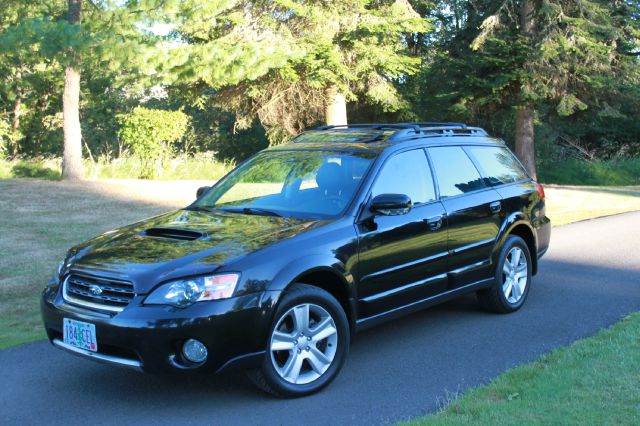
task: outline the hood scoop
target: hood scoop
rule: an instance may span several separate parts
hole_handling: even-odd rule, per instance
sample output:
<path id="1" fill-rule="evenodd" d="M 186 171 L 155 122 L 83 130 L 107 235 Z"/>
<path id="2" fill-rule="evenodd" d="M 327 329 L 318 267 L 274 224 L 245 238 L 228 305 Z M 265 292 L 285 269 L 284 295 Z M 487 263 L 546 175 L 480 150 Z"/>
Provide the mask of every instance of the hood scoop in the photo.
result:
<path id="1" fill-rule="evenodd" d="M 178 228 L 174 228 L 154 227 L 141 232 L 140 234 L 146 236 L 152 237 L 156 237 L 180 240 L 194 240 L 208 236 L 203 232 L 193 230 Z"/>

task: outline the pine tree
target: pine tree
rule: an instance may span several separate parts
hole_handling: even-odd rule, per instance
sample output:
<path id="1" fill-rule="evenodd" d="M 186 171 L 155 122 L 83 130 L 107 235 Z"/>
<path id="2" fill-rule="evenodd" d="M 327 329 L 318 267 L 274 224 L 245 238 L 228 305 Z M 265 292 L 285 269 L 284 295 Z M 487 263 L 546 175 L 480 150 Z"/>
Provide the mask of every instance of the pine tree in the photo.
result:
<path id="1" fill-rule="evenodd" d="M 363 0 L 308 2 L 284 0 L 268 1 L 229 1 L 225 11 L 194 7 L 198 2 L 192 0 L 184 4 L 180 15 L 189 17 L 175 30 L 188 45 L 175 49 L 182 52 L 184 60 L 176 68 L 177 81 L 186 86 L 194 93 L 194 102 L 203 104 L 213 101 L 235 112 L 240 127 L 246 127 L 257 117 L 267 130 L 272 141 L 279 141 L 321 120 L 333 123 L 346 122 L 346 101 L 357 101 L 380 105 L 387 110 L 396 110 L 405 104 L 392 82 L 418 70 L 420 59 L 407 55 L 406 33 L 421 33 L 428 29 L 428 21 L 418 16 L 407 1 Z M 215 96 L 211 96 L 210 88 L 215 90 Z M 222 54 L 220 47 L 227 47 Z"/>
<path id="2" fill-rule="evenodd" d="M 578 2 L 567 0 L 507 0 L 502 3 L 499 9 L 484 19 L 481 26 L 482 30 L 471 45 L 480 54 L 493 55 L 492 50 L 499 43 L 511 39 L 513 44 L 521 47 L 526 54 L 516 68 L 515 90 L 516 98 L 516 152 L 531 176 L 536 177 L 534 134 L 535 106 L 538 101 L 546 99 L 556 102 L 558 114 L 568 116 L 589 107 L 583 98 L 605 77 L 619 72 L 619 65 L 625 52 L 618 50 L 624 37 L 614 19 L 613 8 L 624 6 L 622 1 L 607 2 L 598 0 L 585 0 Z M 483 51 L 487 44 L 494 45 Z"/>

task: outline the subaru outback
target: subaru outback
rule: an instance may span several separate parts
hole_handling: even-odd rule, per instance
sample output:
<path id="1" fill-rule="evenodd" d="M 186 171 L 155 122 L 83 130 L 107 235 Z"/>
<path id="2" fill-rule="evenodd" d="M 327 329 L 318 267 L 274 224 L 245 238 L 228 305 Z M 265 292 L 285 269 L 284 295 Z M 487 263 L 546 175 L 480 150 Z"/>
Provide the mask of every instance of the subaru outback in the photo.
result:
<path id="1" fill-rule="evenodd" d="M 211 187 L 199 188 L 196 201 L 184 208 L 116 229 L 71 248 L 42 294 L 41 309 L 47 335 L 54 346 L 86 358 L 149 372 L 184 371 L 217 372 L 244 368 L 259 387 L 277 395 L 289 397 L 313 394 L 331 382 L 342 368 L 354 333 L 384 321 L 473 292 L 484 308 L 507 314 L 523 307 L 540 259 L 549 246 L 550 232 L 542 186 L 532 180 L 503 141 L 489 136 L 483 129 L 456 123 L 409 123 L 327 126 L 302 133 L 287 144 L 269 148 L 248 159 Z"/>

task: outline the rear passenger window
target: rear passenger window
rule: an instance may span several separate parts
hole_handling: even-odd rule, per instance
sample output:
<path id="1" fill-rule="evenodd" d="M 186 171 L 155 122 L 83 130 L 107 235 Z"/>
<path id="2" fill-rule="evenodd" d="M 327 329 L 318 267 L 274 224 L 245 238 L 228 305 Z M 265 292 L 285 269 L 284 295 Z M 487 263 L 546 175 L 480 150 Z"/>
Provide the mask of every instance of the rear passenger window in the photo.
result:
<path id="1" fill-rule="evenodd" d="M 470 159 L 461 147 L 437 147 L 427 149 L 432 160 L 437 179 L 441 197 L 449 197 L 458 195 L 484 188 L 485 186 L 479 173 Z"/>
<path id="2" fill-rule="evenodd" d="M 475 158 L 485 175 L 485 180 L 488 185 L 494 186 L 526 179 L 527 177 L 521 166 L 509 151 L 500 147 L 481 147 L 475 146 L 467 148 L 468 152 Z"/>
<path id="3" fill-rule="evenodd" d="M 404 194 L 409 196 L 413 204 L 420 204 L 435 200 L 435 191 L 432 177 L 428 161 L 424 152 L 422 149 L 418 149 L 400 153 L 392 157 L 385 162 L 377 177 L 372 189 L 372 197 L 382 194 Z"/>

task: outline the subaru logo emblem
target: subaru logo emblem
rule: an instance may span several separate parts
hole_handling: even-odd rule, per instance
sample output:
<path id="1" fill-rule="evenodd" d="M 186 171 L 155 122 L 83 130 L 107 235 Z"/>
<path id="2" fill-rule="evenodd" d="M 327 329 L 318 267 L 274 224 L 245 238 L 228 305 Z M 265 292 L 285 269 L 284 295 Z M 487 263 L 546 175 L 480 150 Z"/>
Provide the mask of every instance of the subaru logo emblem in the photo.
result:
<path id="1" fill-rule="evenodd" d="M 101 295 L 103 291 L 101 287 L 97 285 L 94 284 L 89 287 L 89 291 L 94 295 L 97 296 Z"/>

